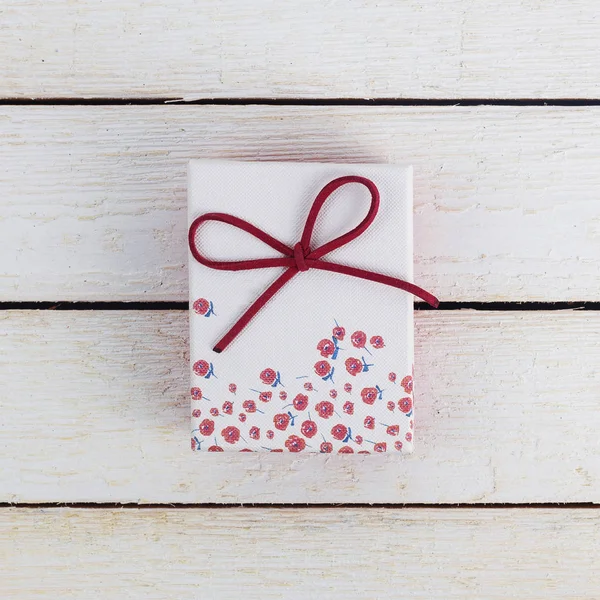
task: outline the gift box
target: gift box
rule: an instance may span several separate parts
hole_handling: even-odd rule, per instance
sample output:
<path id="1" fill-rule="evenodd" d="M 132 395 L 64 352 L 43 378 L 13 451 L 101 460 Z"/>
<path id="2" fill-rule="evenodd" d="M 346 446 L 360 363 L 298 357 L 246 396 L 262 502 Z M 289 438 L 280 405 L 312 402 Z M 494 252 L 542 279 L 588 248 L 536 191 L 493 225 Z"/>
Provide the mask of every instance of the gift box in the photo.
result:
<path id="1" fill-rule="evenodd" d="M 215 452 L 228 451 L 354 453 L 412 452 L 414 440 L 413 293 L 435 305 L 436 299 L 412 284 L 412 167 L 395 165 L 224 161 L 196 160 L 189 163 L 190 331 L 192 450 Z"/>

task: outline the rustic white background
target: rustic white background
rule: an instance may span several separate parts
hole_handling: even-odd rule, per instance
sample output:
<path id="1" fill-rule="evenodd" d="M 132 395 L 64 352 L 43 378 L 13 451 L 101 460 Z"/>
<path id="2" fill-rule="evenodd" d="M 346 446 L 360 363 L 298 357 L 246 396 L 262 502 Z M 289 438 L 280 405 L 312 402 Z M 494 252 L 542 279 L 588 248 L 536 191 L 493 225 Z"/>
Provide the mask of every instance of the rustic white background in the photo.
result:
<path id="1" fill-rule="evenodd" d="M 600 595 L 600 354 L 600 89 L 600 15 L 594 0 L 510 0 L 494 5 L 465 0 L 406 1 L 138 0 L 7 0 L 0 8 L 0 324 L 0 524 L 0 598 L 62 598 L 253 598 L 598 599 Z M 147 311 L 144 301 L 181 302 L 187 300 L 185 233 L 185 164 L 191 157 L 257 160 L 322 160 L 357 162 L 412 162 L 415 167 L 415 278 L 446 301 L 489 303 L 494 310 L 419 311 L 416 316 L 419 421 L 417 453 L 409 457 L 193 455 L 188 450 L 187 314 L 176 306 Z M 121 302 L 99 310 L 33 310 L 37 301 Z M 566 300 L 593 310 L 550 310 Z M 213 99 L 223 104 L 187 104 L 176 100 Z"/>

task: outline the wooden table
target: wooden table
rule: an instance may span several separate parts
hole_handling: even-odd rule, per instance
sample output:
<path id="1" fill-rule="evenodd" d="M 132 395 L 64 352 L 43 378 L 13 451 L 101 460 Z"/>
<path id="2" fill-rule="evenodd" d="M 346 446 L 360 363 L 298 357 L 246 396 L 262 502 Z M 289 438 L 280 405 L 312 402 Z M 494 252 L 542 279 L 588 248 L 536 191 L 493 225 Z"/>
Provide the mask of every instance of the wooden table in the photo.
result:
<path id="1" fill-rule="evenodd" d="M 594 0 L 482 3 L 464 0 L 392 1 L 146 0 L 7 0 L 0 9 L 0 310 L 0 598 L 343 599 L 600 599 L 600 200 L 600 13 Z M 415 166 L 415 280 L 443 298 L 442 311 L 416 311 L 418 446 L 411 457 L 194 455 L 189 451 L 187 378 L 186 161 L 203 157 L 236 159 L 410 162 Z"/>

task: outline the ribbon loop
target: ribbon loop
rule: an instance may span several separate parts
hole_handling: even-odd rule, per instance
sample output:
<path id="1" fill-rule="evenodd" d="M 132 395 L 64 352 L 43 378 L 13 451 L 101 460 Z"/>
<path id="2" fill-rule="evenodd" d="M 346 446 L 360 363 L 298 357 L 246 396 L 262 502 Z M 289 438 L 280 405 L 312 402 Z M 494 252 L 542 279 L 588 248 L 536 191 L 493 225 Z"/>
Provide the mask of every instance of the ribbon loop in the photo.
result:
<path id="1" fill-rule="evenodd" d="M 210 268 L 233 271 L 277 267 L 287 267 L 285 271 L 265 290 L 243 314 L 227 333 L 213 348 L 215 352 L 222 352 L 237 336 L 263 306 L 296 274 L 314 268 L 353 276 L 398 288 L 413 294 L 436 308 L 439 303 L 437 298 L 425 290 L 409 282 L 377 273 L 323 260 L 321 257 L 359 237 L 373 222 L 377 214 L 380 200 L 378 188 L 371 180 L 358 176 L 346 176 L 332 180 L 319 192 L 310 209 L 300 241 L 291 248 L 245 220 L 225 213 L 207 213 L 193 220 L 188 233 L 188 240 L 191 253 L 198 262 Z M 371 195 L 370 207 L 366 216 L 355 228 L 311 251 L 311 238 L 318 215 L 324 203 L 339 187 L 350 183 L 358 183 L 366 186 Z M 217 261 L 206 258 L 199 251 L 196 244 L 197 233 L 200 226 L 207 221 L 218 221 L 232 225 L 254 236 L 282 254 L 282 258 L 269 258 L 238 261 Z"/>
<path id="2" fill-rule="evenodd" d="M 195 259 L 201 264 L 214 269 L 235 271 L 242 270 L 249 270 L 263 268 L 293 266 L 294 261 L 289 258 L 274 258 L 254 259 L 239 261 L 219 261 L 209 259 L 200 253 L 196 244 L 197 233 L 203 223 L 214 221 L 229 224 L 250 234 L 287 257 L 291 257 L 295 254 L 293 250 L 275 238 L 243 219 L 224 213 L 207 213 L 195 219 L 189 229 L 188 238 L 190 250 Z"/>
<path id="3" fill-rule="evenodd" d="M 350 183 L 356 183 L 364 185 L 369 191 L 371 195 L 370 207 L 366 216 L 358 225 L 351 230 L 313 250 L 308 257 L 312 259 L 318 259 L 332 251 L 346 244 L 360 236 L 373 222 L 379 209 L 380 199 L 378 188 L 371 180 L 358 176 L 347 176 L 335 179 L 330 182 L 319 192 L 312 205 L 305 225 L 301 240 L 302 245 L 306 248 L 310 247 L 313 230 L 319 213 L 325 202 L 338 188 Z"/>

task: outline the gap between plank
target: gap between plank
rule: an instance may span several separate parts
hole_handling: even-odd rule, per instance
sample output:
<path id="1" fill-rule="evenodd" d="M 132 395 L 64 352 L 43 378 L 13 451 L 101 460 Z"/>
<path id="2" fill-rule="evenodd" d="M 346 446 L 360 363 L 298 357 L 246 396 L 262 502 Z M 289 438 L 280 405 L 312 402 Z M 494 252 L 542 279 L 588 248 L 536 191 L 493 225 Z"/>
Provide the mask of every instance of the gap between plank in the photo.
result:
<path id="1" fill-rule="evenodd" d="M 9 106 L 46 106 L 50 105 L 61 106 L 146 105 L 157 105 L 172 104 L 188 106 L 193 105 L 235 105 L 239 106 L 254 105 L 297 106 L 443 106 L 560 106 L 573 107 L 600 106 L 600 99 L 594 98 L 579 99 L 575 98 L 547 98 L 543 99 L 513 98 L 499 99 L 477 98 L 437 99 L 417 98 L 276 98 L 260 97 L 238 98 L 202 98 L 190 100 L 174 97 L 158 97 L 104 98 L 100 97 L 84 98 L 10 98 L 0 98 L 0 105 Z"/>
<path id="2" fill-rule="evenodd" d="M 74 502 L 13 503 L 1 502 L 0 508 L 41 509 L 63 508 L 80 509 L 133 509 L 137 510 L 164 509 L 234 509 L 247 508 L 270 509 L 338 509 L 343 508 L 366 509 L 379 509 L 384 508 L 392 510 L 413 509 L 438 509 L 442 510 L 455 509 L 571 509 L 600 509 L 600 504 L 589 502 L 559 503 L 458 503 L 454 504 L 446 503 L 435 504 L 419 503 L 394 504 L 386 503 L 282 503 L 151 503 L 145 504 L 109 502 L 94 503 Z"/>
<path id="3" fill-rule="evenodd" d="M 109 301 L 45 301 L 41 302 L 25 301 L 5 301 L 0 303 L 0 310 L 56 310 L 67 311 L 96 310 L 111 311 L 134 310 L 146 311 L 165 310 L 189 310 L 189 303 L 176 301 L 149 301 L 145 302 Z M 438 308 L 434 308 L 423 302 L 414 303 L 414 310 L 442 310 L 451 311 L 465 309 L 484 311 L 546 311 L 569 310 L 583 310 L 600 311 L 600 302 L 596 301 L 526 302 L 466 302 L 454 301 L 452 302 L 441 302 Z"/>

